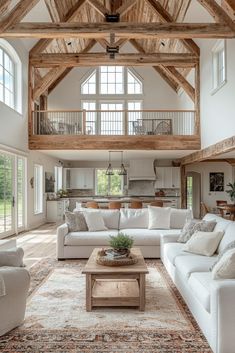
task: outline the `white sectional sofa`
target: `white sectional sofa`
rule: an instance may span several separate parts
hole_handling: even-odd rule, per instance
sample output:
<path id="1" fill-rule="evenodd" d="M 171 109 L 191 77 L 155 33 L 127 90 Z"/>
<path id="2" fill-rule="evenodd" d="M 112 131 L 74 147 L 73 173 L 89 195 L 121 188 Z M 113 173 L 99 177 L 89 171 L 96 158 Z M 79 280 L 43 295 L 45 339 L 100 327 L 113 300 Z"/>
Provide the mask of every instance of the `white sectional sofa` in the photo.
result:
<path id="1" fill-rule="evenodd" d="M 100 210 L 104 220 L 104 222 L 108 230 L 104 231 L 88 232 L 69 232 L 67 224 L 64 224 L 59 227 L 57 231 L 57 258 L 60 259 L 83 258 L 88 258 L 95 247 L 103 247 L 109 245 L 109 235 L 117 235 L 119 231 L 120 231 L 133 237 L 135 246 L 140 248 L 144 257 L 147 258 L 160 258 L 160 239 L 163 234 L 179 234 L 187 219 L 192 219 L 191 211 L 185 210 L 171 209 L 170 228 L 165 230 L 157 229 L 152 230 L 148 229 L 148 208 L 143 209 L 135 209 L 107 210 Z"/>
<path id="2" fill-rule="evenodd" d="M 214 353 L 235 353 L 235 279 L 213 280 L 210 268 L 216 261 L 218 254 L 211 257 L 196 255 L 182 251 L 184 244 L 177 242 L 178 234 L 173 235 L 166 235 L 161 238 L 161 259 L 173 281 L 180 292 L 207 339 Z M 207 214 L 203 220 L 216 220 L 217 223 L 214 231 L 223 231 L 225 232 L 218 248 L 218 253 L 222 251 L 230 242 L 235 240 L 235 222 L 227 220 L 213 214 Z"/>

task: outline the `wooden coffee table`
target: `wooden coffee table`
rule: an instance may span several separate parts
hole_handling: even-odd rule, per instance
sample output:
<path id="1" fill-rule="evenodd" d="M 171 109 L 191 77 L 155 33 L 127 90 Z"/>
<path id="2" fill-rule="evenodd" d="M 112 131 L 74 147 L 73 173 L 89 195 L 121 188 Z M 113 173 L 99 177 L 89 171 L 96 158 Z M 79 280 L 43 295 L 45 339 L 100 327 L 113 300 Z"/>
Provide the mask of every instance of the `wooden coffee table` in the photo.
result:
<path id="1" fill-rule="evenodd" d="M 82 273 L 86 275 L 86 310 L 91 311 L 93 307 L 108 307 L 112 306 L 131 307 L 139 307 L 139 310 L 144 311 L 145 309 L 145 276 L 148 272 L 148 270 L 141 252 L 139 248 L 134 248 L 130 251 L 138 257 L 138 261 L 135 265 L 114 267 L 103 266 L 96 263 L 97 252 L 101 249 L 95 248 L 92 253 Z"/>

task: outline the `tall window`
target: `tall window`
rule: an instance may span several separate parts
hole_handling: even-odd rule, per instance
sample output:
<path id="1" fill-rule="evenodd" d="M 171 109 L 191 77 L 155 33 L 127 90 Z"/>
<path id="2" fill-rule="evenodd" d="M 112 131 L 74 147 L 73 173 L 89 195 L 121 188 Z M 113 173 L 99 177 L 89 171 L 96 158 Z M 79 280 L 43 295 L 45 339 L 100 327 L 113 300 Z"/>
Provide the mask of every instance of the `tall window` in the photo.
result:
<path id="1" fill-rule="evenodd" d="M 56 192 L 61 189 L 62 189 L 62 182 L 63 168 L 61 167 L 55 166 L 55 192 Z"/>
<path id="2" fill-rule="evenodd" d="M 128 129 L 128 134 L 134 134 L 133 129 L 134 121 L 141 118 L 141 113 L 129 112 L 127 117 L 124 113 L 125 110 L 142 110 L 143 86 L 142 80 L 138 77 L 136 72 L 132 69 L 120 66 L 102 66 L 89 73 L 89 75 L 85 78 L 81 84 L 81 93 L 82 97 L 81 108 L 87 110 L 86 119 L 86 134 L 90 134 L 94 135 L 98 134 L 109 135 L 122 135 L 126 132 L 125 129 Z M 125 119 L 128 118 L 128 124 L 125 124 Z"/>
<path id="3" fill-rule="evenodd" d="M 107 195 L 105 194 L 112 195 L 121 195 L 123 192 L 123 177 L 118 174 L 119 171 L 114 169 L 113 171 L 115 175 L 111 175 L 107 176 L 106 173 L 106 169 L 97 169 L 96 172 L 96 195 Z"/>
<path id="4" fill-rule="evenodd" d="M 4 103 L 8 106 L 12 108 L 21 114 L 22 112 L 22 64 L 20 58 L 14 48 L 5 40 L 0 38 L 0 102 Z"/>
<path id="5" fill-rule="evenodd" d="M 14 96 L 15 89 L 14 85 L 15 81 L 15 77 L 14 75 L 15 71 L 14 64 L 11 58 L 8 54 L 4 49 L 0 47 L 0 100 L 12 108 L 14 108 L 15 102 L 15 94 Z"/>
<path id="6" fill-rule="evenodd" d="M 223 40 L 219 40 L 216 44 L 212 51 L 212 55 L 213 81 L 213 88 L 212 93 L 214 93 L 226 83 L 226 52 L 225 41 Z"/>
<path id="7" fill-rule="evenodd" d="M 35 164 L 34 167 L 34 213 L 37 214 L 42 213 L 43 211 L 43 166 Z"/>

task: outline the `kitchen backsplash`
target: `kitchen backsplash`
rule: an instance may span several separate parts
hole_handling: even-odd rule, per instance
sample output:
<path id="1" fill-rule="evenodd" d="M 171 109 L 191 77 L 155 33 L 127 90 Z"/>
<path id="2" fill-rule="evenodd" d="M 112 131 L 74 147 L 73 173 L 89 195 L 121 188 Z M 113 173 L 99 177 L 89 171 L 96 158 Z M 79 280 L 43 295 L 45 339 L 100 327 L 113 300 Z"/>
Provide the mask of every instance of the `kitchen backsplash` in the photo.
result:
<path id="1" fill-rule="evenodd" d="M 68 196 L 71 197 L 82 196 L 80 197 L 85 196 L 93 196 L 95 192 L 94 191 L 93 189 L 69 189 L 68 192 Z"/>
<path id="2" fill-rule="evenodd" d="M 129 184 L 128 194 L 133 196 L 136 195 L 136 196 L 141 195 L 154 195 L 154 182 L 152 181 L 146 181 L 140 180 L 142 181 L 130 181 Z"/>

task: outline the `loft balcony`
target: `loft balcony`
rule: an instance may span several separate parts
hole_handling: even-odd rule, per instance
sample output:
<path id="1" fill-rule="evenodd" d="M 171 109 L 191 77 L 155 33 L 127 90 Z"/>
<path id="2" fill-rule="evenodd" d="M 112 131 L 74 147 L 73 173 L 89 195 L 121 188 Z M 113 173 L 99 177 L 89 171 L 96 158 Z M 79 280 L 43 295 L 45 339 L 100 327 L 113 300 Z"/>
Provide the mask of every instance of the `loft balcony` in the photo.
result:
<path id="1" fill-rule="evenodd" d="M 195 150 L 200 149 L 200 137 L 197 132 L 198 128 L 197 123 L 197 115 L 195 110 L 88 110 L 40 110 L 32 112 L 32 119 L 29 125 L 29 148 L 39 150 L 50 150 L 93 149 L 111 149 L 164 150 L 176 149 L 183 150 Z"/>

